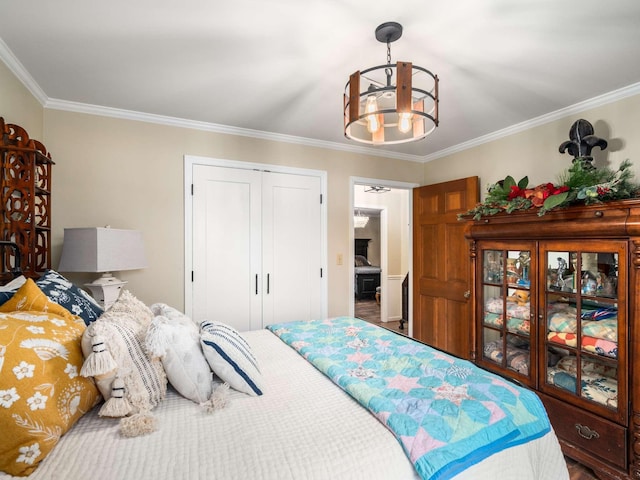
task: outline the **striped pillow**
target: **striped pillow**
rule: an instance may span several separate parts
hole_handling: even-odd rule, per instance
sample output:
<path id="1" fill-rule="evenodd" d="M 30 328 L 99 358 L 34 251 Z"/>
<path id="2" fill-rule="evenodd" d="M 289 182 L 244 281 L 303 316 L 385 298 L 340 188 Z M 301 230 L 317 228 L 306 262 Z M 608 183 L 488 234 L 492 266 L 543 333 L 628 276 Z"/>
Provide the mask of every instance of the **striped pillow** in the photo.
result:
<path id="1" fill-rule="evenodd" d="M 223 323 L 204 320 L 200 326 L 200 339 L 204 354 L 213 372 L 223 381 L 227 383 L 236 390 L 255 396 L 263 395 L 263 379 L 259 369 L 257 361 L 251 350 L 250 346 L 237 330 Z"/>
<path id="2" fill-rule="evenodd" d="M 121 379 L 124 385 L 124 396 L 131 408 L 127 413 L 123 411 L 117 414 L 100 411 L 100 415 L 120 417 L 130 414 L 148 412 L 166 397 L 167 379 L 160 359 L 148 357 L 144 347 L 145 336 L 153 318 L 153 314 L 150 309 L 127 290 L 123 290 L 117 301 L 96 321 L 90 324 L 84 332 L 81 344 L 85 358 L 82 375 L 93 376 L 102 395 L 107 401 L 113 396 L 116 378 Z M 110 368 L 102 368 L 109 371 L 88 372 L 93 355 L 113 358 Z M 98 362 L 103 367 L 108 363 L 103 360 Z M 96 366 L 91 368 L 97 370 Z"/>

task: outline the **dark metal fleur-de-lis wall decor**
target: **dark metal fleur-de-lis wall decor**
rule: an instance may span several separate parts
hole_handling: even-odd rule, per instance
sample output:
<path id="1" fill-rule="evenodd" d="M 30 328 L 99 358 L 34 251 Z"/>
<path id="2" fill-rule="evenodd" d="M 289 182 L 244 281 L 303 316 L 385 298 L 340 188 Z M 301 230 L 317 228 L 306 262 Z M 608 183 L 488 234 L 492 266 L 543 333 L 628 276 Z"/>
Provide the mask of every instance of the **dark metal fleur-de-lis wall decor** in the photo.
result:
<path id="1" fill-rule="evenodd" d="M 573 163 L 580 162 L 584 170 L 594 170 L 595 168 L 592 163 L 593 159 L 591 155 L 591 151 L 594 147 L 598 147 L 602 150 L 606 149 L 607 145 L 607 141 L 594 135 L 594 131 L 593 127 L 587 120 L 579 119 L 571 126 L 569 134 L 570 140 L 563 142 L 559 147 L 559 152 L 563 153 L 567 152 L 574 156 Z"/>

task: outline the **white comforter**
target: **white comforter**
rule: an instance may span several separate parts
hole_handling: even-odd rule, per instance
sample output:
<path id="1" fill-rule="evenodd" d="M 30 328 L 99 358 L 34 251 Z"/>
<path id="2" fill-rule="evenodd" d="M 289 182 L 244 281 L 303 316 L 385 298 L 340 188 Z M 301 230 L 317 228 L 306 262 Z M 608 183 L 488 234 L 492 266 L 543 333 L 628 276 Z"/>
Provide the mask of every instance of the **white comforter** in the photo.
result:
<path id="1" fill-rule="evenodd" d="M 35 480 L 128 480 L 263 479 L 268 480 L 305 479 L 412 479 L 417 475 L 395 437 L 368 412 L 268 330 L 244 333 L 258 358 L 267 387 L 262 397 L 251 397 L 235 392 L 226 408 L 211 414 L 170 390 L 167 398 L 153 412 L 158 421 L 158 432 L 142 437 L 124 438 L 119 435 L 118 420 L 97 417 L 97 407 L 78 422 L 29 478 Z M 527 480 L 568 480 L 567 469 L 555 435 L 551 432 L 537 441 L 501 452 L 456 476 L 455 480 L 477 480 L 493 478 Z M 1 473 L 0 478 L 11 478 Z"/>

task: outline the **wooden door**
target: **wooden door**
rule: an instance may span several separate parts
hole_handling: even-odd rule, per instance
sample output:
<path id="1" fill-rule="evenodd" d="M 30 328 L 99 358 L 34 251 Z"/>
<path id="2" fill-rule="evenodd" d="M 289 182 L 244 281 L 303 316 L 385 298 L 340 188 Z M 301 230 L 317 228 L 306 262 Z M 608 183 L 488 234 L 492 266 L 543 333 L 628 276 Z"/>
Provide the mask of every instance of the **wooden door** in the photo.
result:
<path id="1" fill-rule="evenodd" d="M 463 179 L 416 188 L 413 192 L 413 239 L 414 243 L 413 270 L 415 279 L 413 283 L 414 297 L 413 334 L 416 339 L 463 358 L 470 358 L 472 309 L 469 293 L 472 287 L 468 243 L 464 236 L 465 223 L 457 220 L 457 215 L 474 207 L 479 200 L 478 176 Z"/>
<path id="2" fill-rule="evenodd" d="M 262 247 L 263 255 L 263 322 L 263 327 L 274 323 L 297 320 L 308 320 L 320 318 L 322 314 L 321 245 L 321 196 L 320 177 L 268 172 L 263 175 L 262 193 L 263 241 Z"/>

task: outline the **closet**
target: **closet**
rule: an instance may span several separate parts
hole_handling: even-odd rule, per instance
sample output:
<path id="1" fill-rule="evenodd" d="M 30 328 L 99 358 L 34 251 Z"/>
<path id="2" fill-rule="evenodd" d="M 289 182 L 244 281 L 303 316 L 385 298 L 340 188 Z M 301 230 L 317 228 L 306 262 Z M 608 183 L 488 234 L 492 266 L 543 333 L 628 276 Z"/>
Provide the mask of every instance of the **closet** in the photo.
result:
<path id="1" fill-rule="evenodd" d="M 223 321 L 241 331 L 259 329 L 276 322 L 320 318 L 322 313 L 322 262 L 321 181 L 319 176 L 195 164 L 193 168 L 192 207 L 193 222 L 192 291 L 192 317 L 197 322 L 204 319 Z"/>

